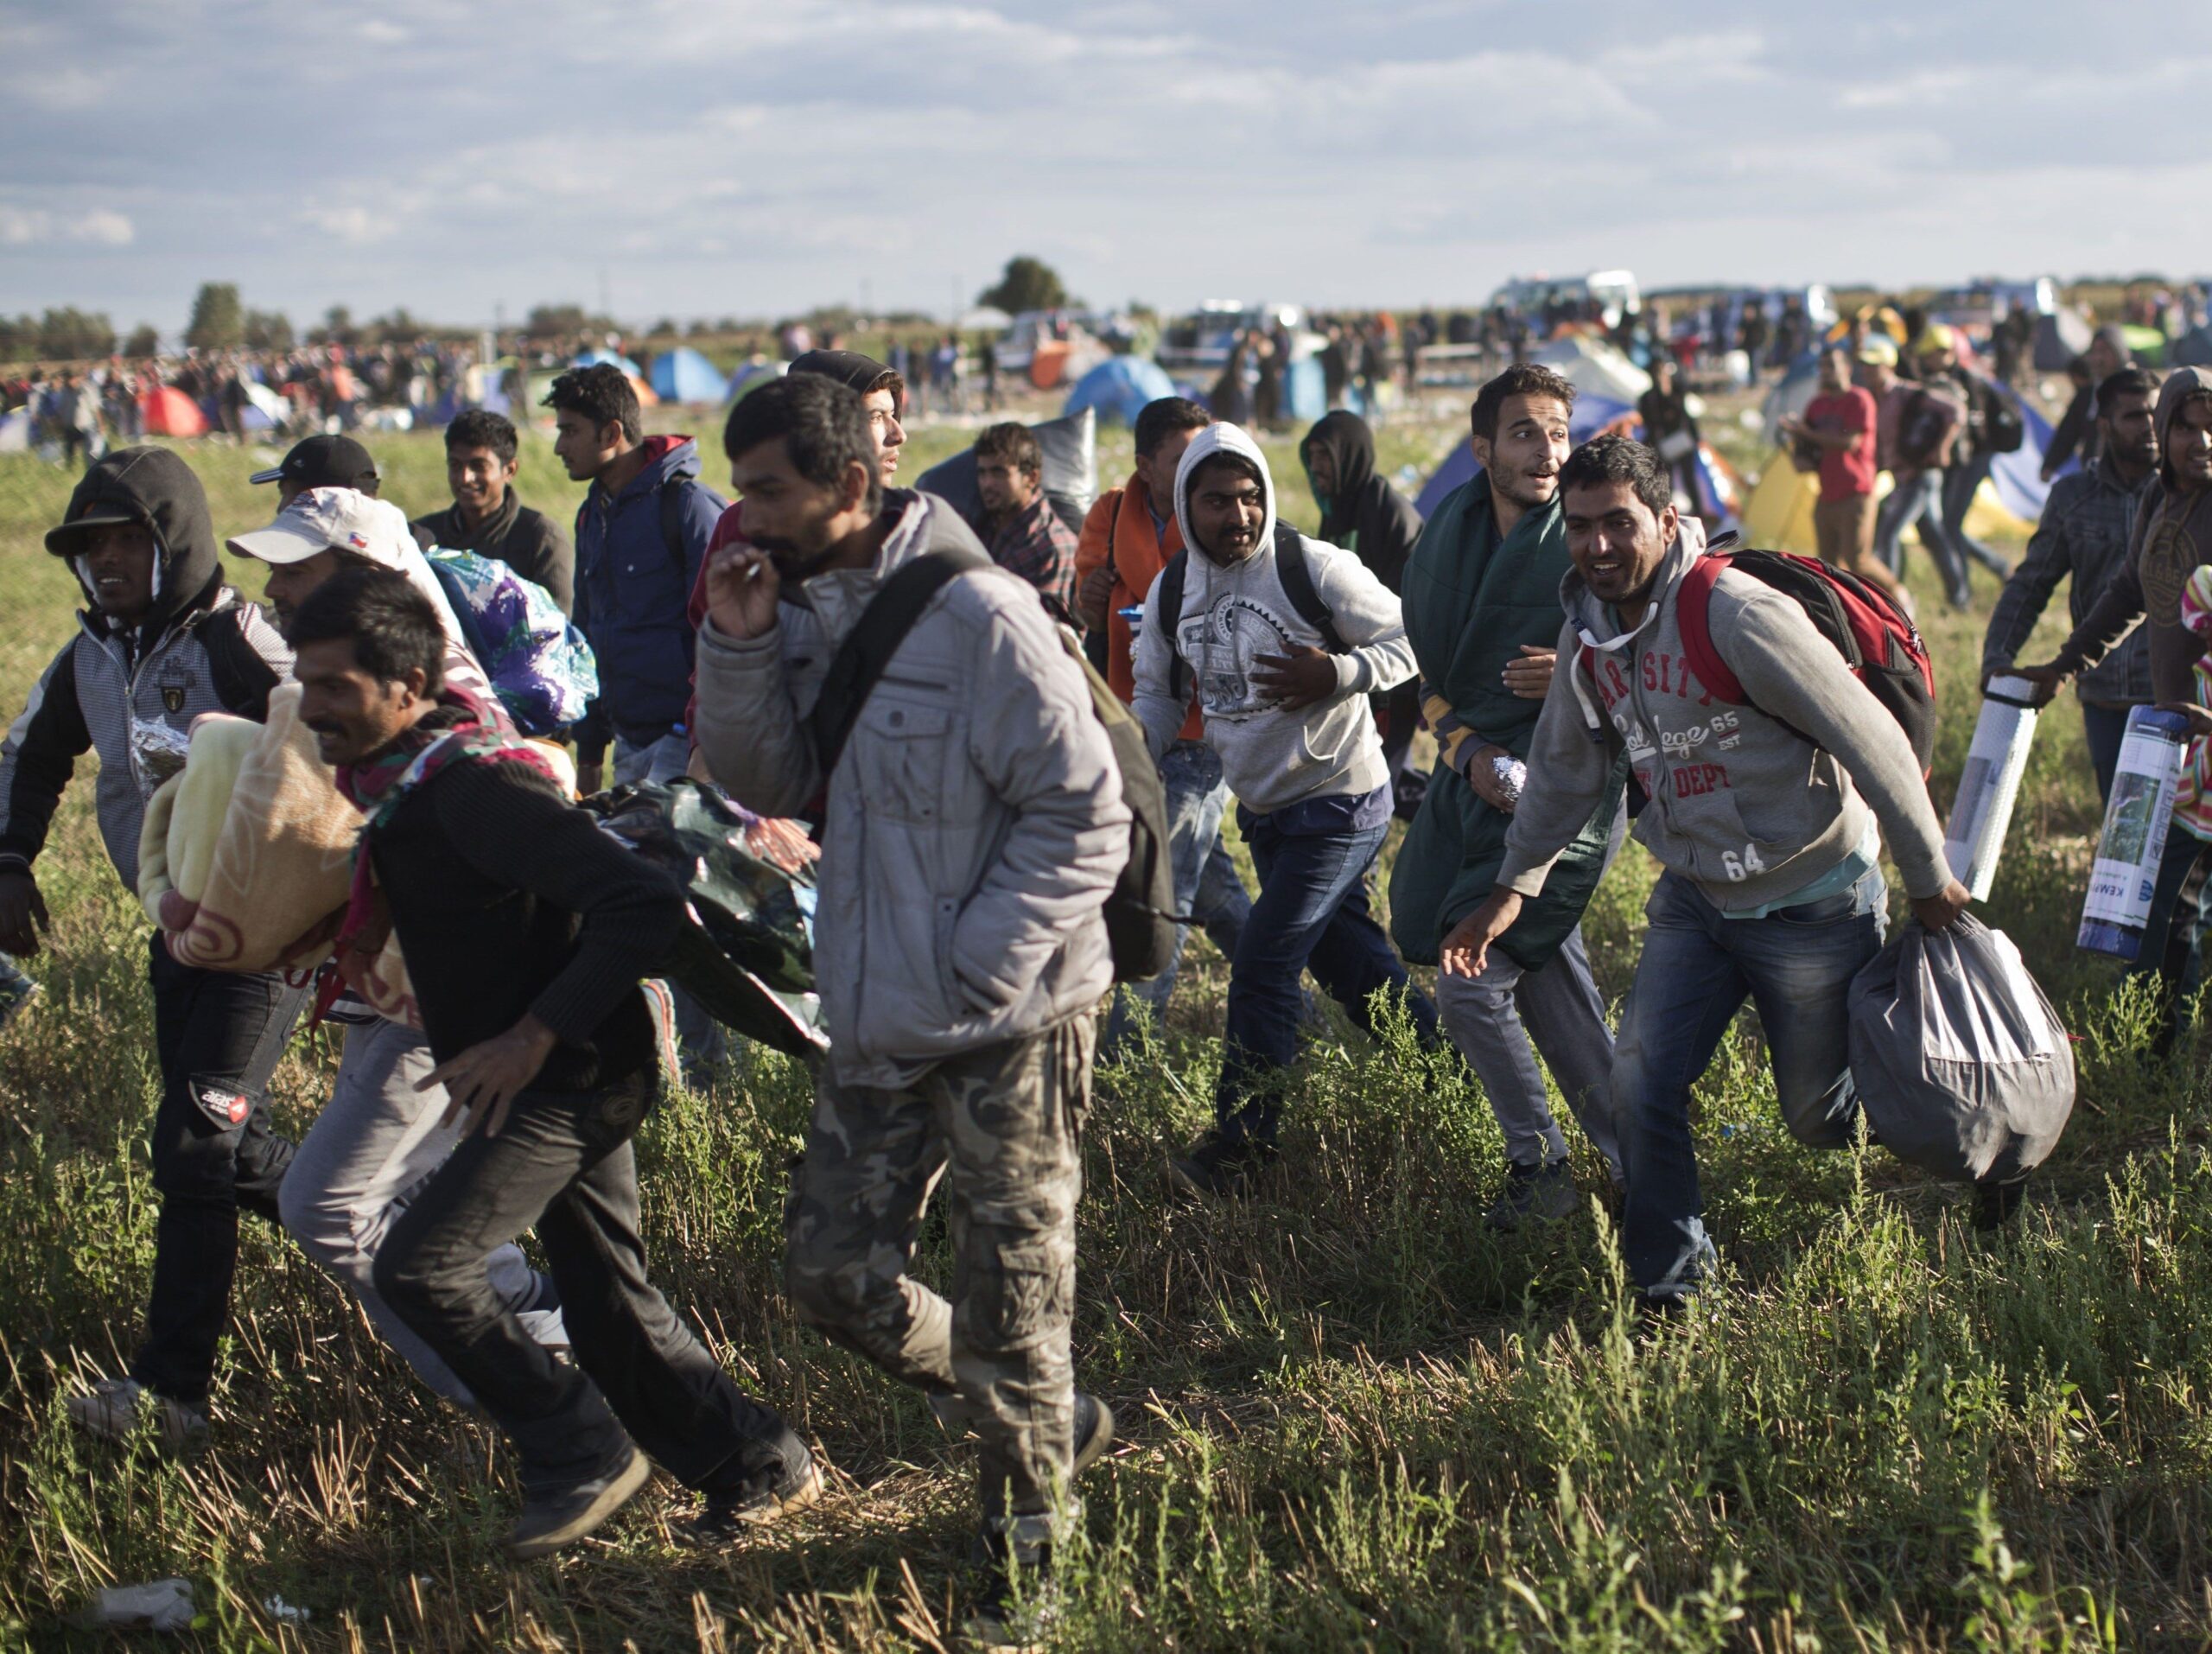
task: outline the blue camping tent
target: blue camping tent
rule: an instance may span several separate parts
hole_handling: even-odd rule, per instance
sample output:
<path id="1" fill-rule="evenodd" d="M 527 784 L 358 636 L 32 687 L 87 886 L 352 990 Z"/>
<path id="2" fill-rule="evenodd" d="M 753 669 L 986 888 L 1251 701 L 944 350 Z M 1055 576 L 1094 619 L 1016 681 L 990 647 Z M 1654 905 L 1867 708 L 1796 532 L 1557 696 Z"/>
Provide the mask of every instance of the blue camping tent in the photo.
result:
<path id="1" fill-rule="evenodd" d="M 1430 476 L 1414 503 L 1424 518 L 1432 514 L 1448 493 L 1478 474 L 1480 468 L 1467 442 L 1459 443 Z M 1629 404 L 1600 395 L 1578 396 L 1570 417 L 1570 440 L 1577 445 L 1586 441 L 1616 420 L 1633 411 Z"/>
<path id="2" fill-rule="evenodd" d="M 634 378 L 642 376 L 638 364 L 626 356 L 601 348 L 595 348 L 578 353 L 569 363 L 570 367 L 583 367 L 607 362 L 619 366 L 627 374 Z"/>
<path id="3" fill-rule="evenodd" d="M 787 372 L 787 364 L 781 361 L 749 360 L 740 364 L 728 378 L 724 392 L 724 401 L 733 402 Z"/>
<path id="4" fill-rule="evenodd" d="M 725 387 L 724 377 L 702 353 L 689 347 L 679 346 L 656 357 L 651 366 L 649 382 L 654 392 L 664 401 L 712 404 L 721 401 Z"/>
<path id="5" fill-rule="evenodd" d="M 1175 385 L 1165 370 L 1148 359 L 1126 355 L 1111 357 L 1084 375 L 1069 393 L 1064 410 L 1064 417 L 1095 408 L 1100 417 L 1133 426 L 1141 410 L 1150 402 L 1178 394 Z"/>

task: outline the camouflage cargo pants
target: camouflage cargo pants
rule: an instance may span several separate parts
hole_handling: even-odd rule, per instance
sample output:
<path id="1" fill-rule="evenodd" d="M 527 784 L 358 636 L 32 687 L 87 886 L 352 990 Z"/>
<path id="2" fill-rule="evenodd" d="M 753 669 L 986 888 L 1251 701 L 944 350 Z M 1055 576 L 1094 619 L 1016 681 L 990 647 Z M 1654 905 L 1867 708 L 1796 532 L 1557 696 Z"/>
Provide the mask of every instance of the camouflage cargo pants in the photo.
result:
<path id="1" fill-rule="evenodd" d="M 985 1526 L 1023 1543 L 1050 1538 L 1051 1514 L 1071 1466 L 1074 1392 L 1070 1339 L 1075 1274 L 1074 1216 L 1081 1186 L 1079 1126 L 1088 1104 L 1093 1020 L 1083 1015 L 1039 1034 L 947 1059 L 905 1091 L 842 1086 L 824 1070 L 802 1167 L 786 1212 L 786 1288 L 804 1318 L 898 1377 L 928 1392 L 941 1419 L 977 1435 Z M 907 1275 L 926 1203 L 942 1177 L 956 1258 L 950 1303 Z"/>

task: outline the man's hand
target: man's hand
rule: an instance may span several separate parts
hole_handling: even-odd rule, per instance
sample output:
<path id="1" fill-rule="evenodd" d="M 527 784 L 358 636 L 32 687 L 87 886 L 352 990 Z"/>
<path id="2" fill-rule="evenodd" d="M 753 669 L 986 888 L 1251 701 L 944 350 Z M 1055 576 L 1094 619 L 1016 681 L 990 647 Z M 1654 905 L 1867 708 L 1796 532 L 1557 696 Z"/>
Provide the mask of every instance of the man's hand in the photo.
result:
<path id="1" fill-rule="evenodd" d="M 1465 773 L 1470 786 L 1487 803 L 1502 812 L 1511 814 L 1517 801 L 1508 794 L 1499 782 L 1492 760 L 1497 757 L 1511 755 L 1502 747 L 1494 743 L 1482 746 L 1470 755 Z"/>
<path id="2" fill-rule="evenodd" d="M 1925 928 L 1932 932 L 1945 929 L 1967 910 L 1971 901 L 1970 894 L 1963 884 L 1953 878 L 1940 893 L 1926 897 L 1912 899 L 1910 904 L 1914 915 Z"/>
<path id="3" fill-rule="evenodd" d="M 1101 630 L 1106 626 L 1109 605 L 1116 577 L 1115 567 L 1108 562 L 1086 576 L 1078 590 L 1075 605 L 1078 616 L 1089 630 Z"/>
<path id="4" fill-rule="evenodd" d="M 1502 679 L 1507 690 L 1517 698 L 1542 699 L 1547 694 L 1556 666 L 1557 651 L 1552 648 L 1522 644 L 1520 650 L 1522 658 L 1509 664 L 1502 671 Z"/>
<path id="5" fill-rule="evenodd" d="M 1516 921 L 1522 907 L 1523 897 L 1510 889 L 1498 888 L 1478 907 L 1452 928 L 1442 942 L 1440 967 L 1445 974 L 1472 977 L 1481 975 L 1486 965 L 1488 947 Z"/>
<path id="6" fill-rule="evenodd" d="M 33 875 L 27 871 L 16 870 L 0 875 L 0 951 L 22 957 L 34 957 L 40 950 L 39 934 L 50 929 L 50 918 Z"/>
<path id="7" fill-rule="evenodd" d="M 731 544 L 716 550 L 706 565 L 707 614 L 719 632 L 734 639 L 749 640 L 761 637 L 776 628 L 781 577 L 766 553 L 743 544 Z"/>
<path id="8" fill-rule="evenodd" d="M 1282 710 L 1296 712 L 1334 696 L 1339 684 L 1335 657 L 1319 647 L 1294 645 L 1288 655 L 1262 655 L 1255 658 L 1253 682 L 1262 692 L 1274 697 Z"/>
<path id="9" fill-rule="evenodd" d="M 2010 674 L 2028 681 L 2034 688 L 2031 698 L 2034 706 L 2040 708 L 2050 703 L 2070 675 L 2063 671 L 2055 662 L 2032 666 L 2014 666 L 2009 669 Z"/>
<path id="10" fill-rule="evenodd" d="M 512 1029 L 469 1048 L 436 1068 L 416 1085 L 418 1093 L 445 1085 L 450 1100 L 440 1123 L 448 1125 L 467 1116 L 463 1136 L 474 1133 L 480 1125 L 486 1138 L 497 1136 L 505 1123 L 510 1102 L 536 1078 L 557 1041 L 556 1034 L 533 1015 L 526 1014 Z"/>
<path id="11" fill-rule="evenodd" d="M 2157 704 L 2157 709 L 2181 716 L 2189 721 L 2191 736 L 2199 739 L 2212 738 L 2212 709 L 2194 702 L 2163 702 Z"/>

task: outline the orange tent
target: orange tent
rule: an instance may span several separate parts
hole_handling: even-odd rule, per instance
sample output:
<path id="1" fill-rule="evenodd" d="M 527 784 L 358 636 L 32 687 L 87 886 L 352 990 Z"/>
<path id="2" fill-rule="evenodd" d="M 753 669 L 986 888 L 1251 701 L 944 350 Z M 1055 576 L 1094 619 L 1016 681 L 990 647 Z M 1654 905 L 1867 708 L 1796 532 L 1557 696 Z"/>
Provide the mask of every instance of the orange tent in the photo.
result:
<path id="1" fill-rule="evenodd" d="M 197 404 L 175 387 L 164 385 L 146 393 L 140 398 L 145 429 L 148 433 L 179 436 L 194 436 L 205 434 L 209 427 Z"/>
<path id="2" fill-rule="evenodd" d="M 1028 375 L 1033 385 L 1039 390 L 1050 390 L 1059 385 L 1065 375 L 1071 348 L 1066 340 L 1046 340 L 1036 346 L 1029 366 Z"/>
<path id="3" fill-rule="evenodd" d="M 625 374 L 626 378 L 635 393 L 641 408 L 657 406 L 662 399 L 644 379 L 634 374 Z"/>

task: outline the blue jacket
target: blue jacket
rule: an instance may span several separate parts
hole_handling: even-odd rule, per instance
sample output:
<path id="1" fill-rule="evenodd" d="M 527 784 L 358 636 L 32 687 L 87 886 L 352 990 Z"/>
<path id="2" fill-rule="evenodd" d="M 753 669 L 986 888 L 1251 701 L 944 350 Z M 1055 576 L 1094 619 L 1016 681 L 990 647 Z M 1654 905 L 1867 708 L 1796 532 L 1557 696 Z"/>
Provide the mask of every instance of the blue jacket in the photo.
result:
<path id="1" fill-rule="evenodd" d="M 696 634 L 687 620 L 687 605 L 712 532 L 728 502 L 698 480 L 701 461 L 695 440 L 683 435 L 647 438 L 648 464 L 617 496 L 594 481 L 576 515 L 574 622 L 593 646 L 602 688 L 578 734 L 586 751 L 595 750 L 610 731 L 642 743 L 668 734 L 683 722 L 689 700 Z M 663 489 L 677 491 L 681 508 L 671 505 L 664 533 Z M 680 540 L 680 558 L 671 540 Z"/>

